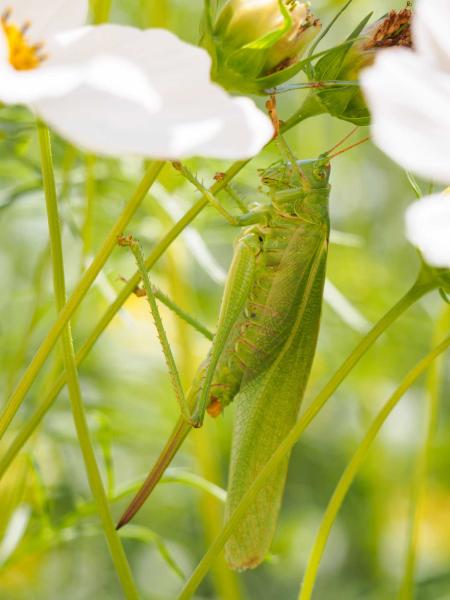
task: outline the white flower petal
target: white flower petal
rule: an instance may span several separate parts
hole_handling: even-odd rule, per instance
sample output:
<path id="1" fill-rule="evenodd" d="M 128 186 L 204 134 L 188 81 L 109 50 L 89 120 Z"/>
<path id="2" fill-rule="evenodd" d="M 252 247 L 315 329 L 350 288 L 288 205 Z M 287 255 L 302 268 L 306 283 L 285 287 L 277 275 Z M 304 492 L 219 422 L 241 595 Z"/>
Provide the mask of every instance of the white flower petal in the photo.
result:
<path id="1" fill-rule="evenodd" d="M 27 71 L 17 71 L 8 65 L 2 64 L 0 68 L 0 101 L 6 104 L 29 104 L 43 97 L 62 96 L 75 87 L 80 84 L 83 78 L 83 71 L 81 68 L 45 67 Z"/>
<path id="2" fill-rule="evenodd" d="M 372 133 L 374 141 L 381 149 L 400 165 L 425 177 L 444 183 L 450 183 L 450 76 L 436 69 L 414 52 L 406 49 L 390 49 L 379 52 L 374 65 L 361 73 L 362 87 L 372 113 Z"/>
<path id="3" fill-rule="evenodd" d="M 30 28 L 26 35 L 34 42 L 48 42 L 51 37 L 57 33 L 69 29 L 79 27 L 85 23 L 88 12 L 88 0 L 0 0 L 0 14 L 2 14 L 7 10 L 11 10 L 10 21 L 19 27 L 26 23 L 30 23 Z"/>
<path id="4" fill-rule="evenodd" d="M 418 53 L 432 63 L 446 71 L 450 74 L 450 0 L 421 0 L 418 4 L 412 23 L 414 45 Z"/>
<path id="5" fill-rule="evenodd" d="M 406 233 L 409 241 L 419 249 L 427 263 L 436 267 L 450 268 L 450 194 L 443 193 L 425 197 L 411 205 L 406 212 Z"/>
<path id="6" fill-rule="evenodd" d="M 218 86 L 211 83 L 209 78 L 210 60 L 205 51 L 180 41 L 176 36 L 164 30 L 140 31 L 129 27 L 106 25 L 83 31 L 74 41 L 68 41 L 52 62 L 52 66 L 62 65 L 66 68 L 97 54 L 90 67 L 85 69 L 84 83 L 62 100 L 43 97 L 34 104 L 39 114 L 55 129 L 74 143 L 93 152 L 106 155 L 136 154 L 161 158 L 180 158 L 196 155 L 211 156 L 219 158 L 247 158 L 254 155 L 272 138 L 273 128 L 269 119 L 247 98 L 231 98 Z"/>
<path id="7" fill-rule="evenodd" d="M 61 42 L 57 42 L 54 35 L 68 27 L 77 27 L 86 19 L 88 6 L 87 0 L 47 0 L 43 1 L 27 0 L 12 2 L 0 0 L 0 15 L 9 8 L 11 11 L 8 22 L 19 27 L 26 23 L 30 22 L 30 28 L 26 34 L 29 41 L 34 43 L 43 42 L 43 52 L 49 57 L 36 69 L 22 71 L 14 69 L 9 61 L 9 49 L 7 39 L 0 26 L 0 101 L 7 104 L 27 104 L 42 97 L 62 96 L 82 82 L 85 71 L 80 64 L 74 64 L 69 68 L 55 59 L 61 48 Z M 83 35 L 83 29 L 75 30 L 79 36 Z"/>
<path id="8" fill-rule="evenodd" d="M 105 54 L 97 36 L 94 44 L 89 34 L 96 30 L 92 27 L 84 27 L 69 31 L 54 37 L 51 46 L 51 56 L 39 68 L 26 71 L 16 71 L 8 63 L 0 68 L 0 100 L 8 104 L 33 104 L 42 99 L 63 96 L 83 83 L 92 85 L 100 90 L 142 102 L 148 109 L 155 110 L 160 107 L 160 97 L 150 86 L 147 78 L 140 68 L 134 64 L 119 57 L 113 57 Z M 116 76 L 118 72 L 122 73 L 121 79 Z"/>

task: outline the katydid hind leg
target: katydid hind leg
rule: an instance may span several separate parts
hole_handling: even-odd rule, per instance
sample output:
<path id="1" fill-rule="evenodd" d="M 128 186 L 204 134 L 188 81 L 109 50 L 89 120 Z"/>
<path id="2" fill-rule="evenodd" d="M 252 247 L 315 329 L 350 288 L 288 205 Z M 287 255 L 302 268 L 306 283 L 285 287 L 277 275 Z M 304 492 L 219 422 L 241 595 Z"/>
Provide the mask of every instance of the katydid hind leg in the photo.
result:
<path id="1" fill-rule="evenodd" d="M 153 466 L 142 486 L 124 512 L 119 521 L 116 528 L 119 529 L 131 520 L 140 509 L 154 489 L 178 452 L 187 436 L 192 429 L 192 425 L 181 416 L 177 422 L 162 451 Z M 195 375 L 192 385 L 187 395 L 187 402 L 190 412 L 194 408 L 204 374 L 204 364 L 202 364 Z"/>
<path id="2" fill-rule="evenodd" d="M 225 286 L 224 293 L 219 315 L 218 326 L 208 358 L 204 380 L 196 409 L 192 417 L 193 424 L 201 427 L 210 397 L 210 390 L 215 370 L 226 343 L 234 325 L 242 311 L 254 280 L 256 264 L 256 256 L 260 250 L 260 241 L 256 233 L 249 233 L 240 237 L 237 244 Z"/>
<path id="3" fill-rule="evenodd" d="M 186 400 L 191 411 L 197 406 L 196 416 L 202 420 L 208 403 L 210 384 L 214 371 L 215 365 L 220 357 L 224 344 L 235 321 L 241 310 L 253 278 L 255 250 L 255 240 L 249 240 L 247 235 L 238 242 L 238 247 L 235 253 L 227 281 L 219 319 L 218 329 L 212 346 L 208 368 L 203 363 L 197 372 Z M 148 498 L 177 453 L 192 427 L 185 419 L 180 418 L 143 485 L 127 508 L 118 522 L 117 530 L 129 522 L 139 510 Z M 203 390 L 204 406 L 198 402 L 201 388 Z"/>
<path id="4" fill-rule="evenodd" d="M 152 492 L 164 473 L 171 463 L 191 429 L 191 425 L 183 418 L 180 418 L 177 423 L 164 448 L 143 484 L 120 518 L 116 527 L 117 530 L 124 526 L 133 518 L 143 505 Z"/>

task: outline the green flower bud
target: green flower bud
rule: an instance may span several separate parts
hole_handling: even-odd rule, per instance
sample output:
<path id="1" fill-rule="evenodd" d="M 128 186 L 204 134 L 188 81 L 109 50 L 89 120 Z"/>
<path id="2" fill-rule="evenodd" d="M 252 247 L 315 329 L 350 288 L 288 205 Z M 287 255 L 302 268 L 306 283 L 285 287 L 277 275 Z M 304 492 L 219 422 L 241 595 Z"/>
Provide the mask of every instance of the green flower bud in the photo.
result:
<path id="1" fill-rule="evenodd" d="M 365 26 L 366 19 L 351 33 L 350 39 L 358 38 L 356 42 L 351 43 L 348 47 L 332 49 L 315 64 L 314 71 L 314 78 L 318 81 L 322 80 L 353 81 L 358 80 L 360 71 L 374 62 L 376 53 L 381 48 L 396 46 L 411 47 L 411 32 L 410 28 L 411 12 L 408 8 L 400 11 L 392 11 L 385 16 L 369 26 Z M 318 90 L 311 101 L 316 104 L 316 109 L 330 114 L 340 119 L 346 120 L 360 126 L 370 124 L 370 113 L 359 87 L 337 87 L 333 89 Z"/>
<path id="2" fill-rule="evenodd" d="M 213 55 L 213 78 L 225 87 L 237 91 L 259 93 L 292 77 L 292 69 L 320 29 L 320 22 L 311 13 L 307 4 L 294 0 L 228 0 L 221 12 L 212 33 L 212 39 L 204 43 Z"/>

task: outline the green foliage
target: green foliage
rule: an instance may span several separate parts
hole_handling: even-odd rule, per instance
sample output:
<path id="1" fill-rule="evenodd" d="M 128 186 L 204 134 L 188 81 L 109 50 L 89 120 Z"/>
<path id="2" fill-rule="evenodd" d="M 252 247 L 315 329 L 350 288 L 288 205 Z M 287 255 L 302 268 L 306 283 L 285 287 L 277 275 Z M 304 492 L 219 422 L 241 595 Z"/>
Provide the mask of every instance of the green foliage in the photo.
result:
<path id="1" fill-rule="evenodd" d="M 78 598 L 118 599 L 123 597 L 88 483 L 64 383 L 61 352 L 57 347 L 50 353 L 0 444 L 0 596 L 6 600 Z M 142 481 L 179 414 L 145 299 L 132 293 L 139 282 L 132 257 L 113 245 L 100 273 L 71 318 L 83 402 L 92 442 L 111 513 L 117 518 Z M 285 498 L 271 555 L 255 573 L 231 574 L 219 560 L 198 591 L 198 598 L 295 598 L 321 518 L 337 482 L 380 409 L 408 372 L 448 334 L 448 326 L 437 325 L 441 313 L 449 308 L 435 291 L 409 308 L 369 350 L 302 434 L 292 453 Z M 430 384 L 422 378 L 410 389 L 389 418 L 350 488 L 335 522 L 315 587 L 315 598 L 386 600 L 397 596 L 405 569 L 410 522 L 412 474 L 425 442 Z M 208 350 L 217 315 L 236 231 L 170 166 L 164 166 L 149 194 L 138 203 L 126 230 L 142 242 L 165 326 L 185 390 Z M 0 110 L 0 352 L 2 401 L 8 398 L 57 318 L 53 296 L 51 261 L 37 137 L 33 116 L 19 106 Z M 332 161 L 331 227 L 357 237 L 358 245 L 331 244 L 327 275 L 364 319 L 374 324 L 411 286 L 421 263 L 403 234 L 403 212 L 416 195 L 405 174 L 368 143 Z M 173 600 L 222 526 L 234 406 L 193 434 L 175 461 L 178 469 L 169 471 L 133 525 L 119 534 L 142 597 L 151 600 Z M 67 284 L 69 296 L 131 199 L 148 166 L 138 159 L 111 160 L 89 157 L 53 136 L 53 155 Z M 415 590 L 419 600 L 449 597 L 450 408 L 445 400 L 439 404 L 433 443 L 427 446 L 428 467 L 421 499 L 421 522 L 416 550 Z M 345 120 L 362 125 L 368 122 L 357 88 L 295 90 L 279 96 L 278 115 L 286 122 L 303 106 L 315 115 L 285 135 L 295 155 L 304 158 L 317 157 L 349 132 Z M 361 30 L 361 18 L 374 4 L 364 0 L 348 7 L 311 56 L 284 75 L 299 83 L 337 79 L 351 43 Z M 325 303 L 319 343 L 305 400 L 304 424 L 313 400 L 364 335 L 350 326 L 339 305 Z M 201 2 L 114 1 L 110 21 L 143 24 L 164 4 L 164 20 L 181 38 L 196 41 L 202 9 Z M 234 188 L 248 204 L 261 199 L 258 171 L 280 158 L 274 143 L 247 165 L 239 163 L 228 172 Z M 230 165 L 221 162 L 193 159 L 187 164 L 207 186 Z M 330 23 L 343 3 L 325 0 L 313 8 L 325 23 Z M 449 398 L 448 356 L 442 362 L 435 388 L 441 399 Z M 195 318 L 196 330 L 164 306 L 166 297 Z M 226 209 L 235 214 L 236 206 L 216 181 L 215 190 Z M 449 294 L 448 272 L 437 270 L 429 275 Z M 275 79 L 257 82 L 259 91 L 279 85 Z M 191 223 L 190 236 L 177 236 Z M 380 13 L 393 7 L 382 0 Z"/>
<path id="2" fill-rule="evenodd" d="M 359 89 L 355 87 L 343 88 L 338 88 L 321 90 L 314 93 L 314 101 L 321 105 L 324 111 L 337 118 L 348 121 L 360 126 L 368 125 L 370 120 L 368 109 Z M 312 67 L 314 81 L 339 80 L 348 78 L 342 72 L 347 57 L 352 48 L 357 42 L 359 36 L 373 14 L 369 13 L 352 32 L 349 37 L 349 42 L 329 51 Z"/>

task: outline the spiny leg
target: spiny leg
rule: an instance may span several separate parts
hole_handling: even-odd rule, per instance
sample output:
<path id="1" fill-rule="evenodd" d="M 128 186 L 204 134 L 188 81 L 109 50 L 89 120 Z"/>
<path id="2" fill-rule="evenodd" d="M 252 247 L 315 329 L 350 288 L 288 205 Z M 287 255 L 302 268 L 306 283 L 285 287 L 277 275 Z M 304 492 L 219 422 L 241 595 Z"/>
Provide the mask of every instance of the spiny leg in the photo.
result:
<path id="1" fill-rule="evenodd" d="M 172 299 L 156 286 L 154 284 L 151 286 L 155 298 L 157 299 L 175 314 L 193 328 L 209 340 L 213 339 L 214 335 L 207 327 L 197 320 L 197 319 L 175 303 Z M 137 286 L 133 292 L 137 297 L 147 297 L 147 294 L 144 288 Z M 124 277 L 119 278 L 126 283 L 128 282 Z"/>
<path id="2" fill-rule="evenodd" d="M 248 208 L 246 204 L 234 188 L 231 183 L 227 183 L 229 184 L 225 184 L 224 189 L 227 193 L 233 200 L 236 204 L 240 211 L 244 214 L 248 212 Z M 214 181 L 221 181 L 225 177 L 225 173 L 221 172 L 217 172 L 214 176 Z"/>
<path id="3" fill-rule="evenodd" d="M 240 315 L 248 298 L 249 292 L 254 281 L 256 262 L 256 257 L 261 248 L 261 243 L 256 233 L 249 233 L 239 239 L 225 287 L 219 317 L 217 330 L 207 362 L 206 371 L 195 411 L 192 416 L 192 421 L 195 427 L 199 427 L 203 424 L 204 415 L 210 399 L 210 390 L 215 370 L 233 326 Z"/>
<path id="4" fill-rule="evenodd" d="M 131 236 L 119 236 L 118 243 L 121 246 L 130 248 L 135 258 L 138 269 L 141 275 L 150 308 L 154 321 L 168 368 L 172 384 L 183 418 L 189 423 L 191 423 L 191 417 L 189 405 L 185 397 L 182 387 L 179 375 L 166 333 L 164 328 L 155 297 L 145 265 L 144 257 L 139 242 Z"/>
<path id="5" fill-rule="evenodd" d="M 264 208 L 248 211 L 241 215 L 233 216 L 224 209 L 220 203 L 209 190 L 204 187 L 200 181 L 185 167 L 178 162 L 173 163 L 174 167 L 182 173 L 208 200 L 226 219 L 231 225 L 244 227 L 253 224 L 266 222 L 267 208 Z"/>
<path id="6" fill-rule="evenodd" d="M 192 429 L 191 425 L 181 418 L 180 418 L 165 445 L 159 457 L 138 492 L 127 507 L 117 523 L 116 529 L 118 530 L 129 522 L 140 509 L 152 492 L 177 453 L 188 434 Z"/>
<path id="7" fill-rule="evenodd" d="M 187 397 L 187 402 L 190 407 L 196 407 L 192 420 L 196 426 L 200 426 L 203 421 L 204 414 L 209 401 L 212 378 L 218 361 L 233 325 L 241 312 L 254 278 L 255 264 L 255 257 L 259 250 L 260 241 L 255 234 L 249 234 L 240 239 L 230 270 L 225 289 L 220 313 L 217 333 L 213 341 L 213 345 L 206 365 L 204 364 L 199 368 Z M 191 429 L 191 424 L 180 418 L 161 453 L 142 486 L 119 520 L 117 527 L 119 529 L 131 520 L 141 507 L 153 490 L 178 451 Z"/>
<path id="8" fill-rule="evenodd" d="M 248 208 L 245 203 L 241 198 L 234 188 L 231 183 L 225 186 L 225 190 L 229 196 L 233 199 L 236 204 L 241 212 L 244 214 L 248 212 Z"/>
<path id="9" fill-rule="evenodd" d="M 236 226 L 240 225 L 239 219 L 235 217 L 227 211 L 209 190 L 203 186 L 201 182 L 197 178 L 185 165 L 178 161 L 174 161 L 172 164 L 176 170 L 177 170 L 191 183 L 201 192 L 210 203 L 231 225 Z"/>

